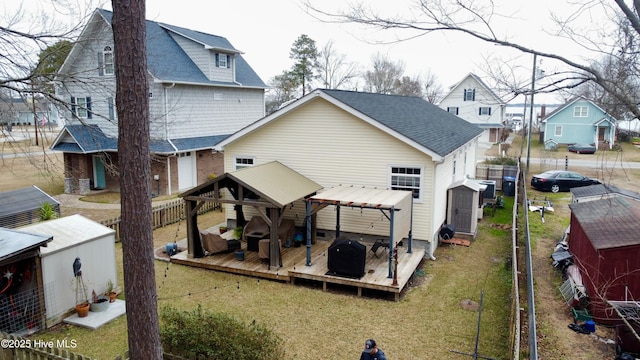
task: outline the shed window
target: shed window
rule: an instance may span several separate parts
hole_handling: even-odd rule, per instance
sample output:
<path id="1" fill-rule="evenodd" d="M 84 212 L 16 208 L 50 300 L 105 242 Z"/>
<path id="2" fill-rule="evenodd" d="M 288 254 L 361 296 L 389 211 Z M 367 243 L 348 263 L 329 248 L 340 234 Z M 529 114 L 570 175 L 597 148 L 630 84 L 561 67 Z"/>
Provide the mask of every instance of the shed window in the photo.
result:
<path id="1" fill-rule="evenodd" d="M 421 199 L 422 170 L 420 167 L 391 167 L 390 172 L 390 190 L 400 190 L 413 191 L 413 199 Z"/>
<path id="2" fill-rule="evenodd" d="M 250 157 L 236 157 L 235 160 L 235 170 L 237 170 L 248 167 L 254 166 L 254 158 Z"/>
<path id="3" fill-rule="evenodd" d="M 586 106 L 575 106 L 574 109 L 574 117 L 587 117 L 588 115 L 588 107 Z"/>

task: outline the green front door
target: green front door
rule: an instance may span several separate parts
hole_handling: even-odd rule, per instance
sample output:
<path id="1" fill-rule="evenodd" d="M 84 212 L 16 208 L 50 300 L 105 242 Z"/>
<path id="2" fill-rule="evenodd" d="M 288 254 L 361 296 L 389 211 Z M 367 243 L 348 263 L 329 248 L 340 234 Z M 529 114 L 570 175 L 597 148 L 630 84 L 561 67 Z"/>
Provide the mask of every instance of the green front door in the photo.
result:
<path id="1" fill-rule="evenodd" d="M 98 189 L 102 189 L 106 188 L 105 168 L 102 156 L 93 156 L 94 188 Z"/>

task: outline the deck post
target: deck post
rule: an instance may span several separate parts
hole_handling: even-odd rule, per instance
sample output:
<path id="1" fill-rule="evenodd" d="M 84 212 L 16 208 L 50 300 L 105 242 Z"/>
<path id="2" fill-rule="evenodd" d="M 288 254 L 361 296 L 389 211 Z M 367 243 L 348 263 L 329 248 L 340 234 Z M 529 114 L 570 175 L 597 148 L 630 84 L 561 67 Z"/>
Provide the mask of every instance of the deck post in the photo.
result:
<path id="1" fill-rule="evenodd" d="M 311 230 L 311 218 L 312 214 L 311 207 L 312 204 L 310 200 L 306 200 L 306 216 L 305 220 L 306 226 L 306 266 L 311 266 Z"/>
<path id="2" fill-rule="evenodd" d="M 413 237 L 412 233 L 413 221 L 413 204 L 414 200 L 412 194 L 411 199 L 410 218 L 409 228 L 408 241 L 408 253 L 412 253 Z"/>
<path id="3" fill-rule="evenodd" d="M 394 215 L 395 211 L 394 206 L 391 206 L 390 211 L 390 237 L 389 246 L 388 273 L 388 278 L 393 278 L 393 256 L 395 244 L 394 243 Z"/>

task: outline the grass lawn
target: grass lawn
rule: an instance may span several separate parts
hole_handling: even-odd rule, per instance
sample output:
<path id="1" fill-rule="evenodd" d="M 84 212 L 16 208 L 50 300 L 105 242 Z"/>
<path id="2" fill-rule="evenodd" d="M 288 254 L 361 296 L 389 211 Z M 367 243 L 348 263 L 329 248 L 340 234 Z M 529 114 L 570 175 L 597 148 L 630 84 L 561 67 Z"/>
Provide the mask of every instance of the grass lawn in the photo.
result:
<path id="1" fill-rule="evenodd" d="M 399 302 L 378 299 L 372 291 L 361 297 L 355 296 L 355 288 L 332 288 L 324 293 L 320 284 L 310 283 L 293 285 L 183 266 L 156 261 L 156 272 L 159 306 L 167 304 L 182 309 L 193 309 L 199 304 L 211 310 L 224 312 L 248 322 L 254 320 L 266 324 L 284 339 L 289 356 L 293 359 L 316 359 L 319 353 L 308 349 L 321 349 L 324 358 L 335 359 L 358 358 L 366 338 L 375 338 L 381 348 L 393 359 L 448 358 L 452 356 L 451 350 L 473 352 L 478 312 L 464 309 L 461 305 L 466 300 L 479 301 L 481 292 L 485 292 L 479 352 L 487 357 L 506 358 L 508 354 L 509 295 L 511 286 L 510 271 L 505 266 L 505 260 L 510 254 L 509 229 L 492 225 L 483 219 L 479 236 L 470 247 L 443 245 L 436 251 L 437 261 L 427 260 L 413 280 L 413 285 Z M 126 324 L 125 316 L 94 331 L 66 325 L 61 325 L 35 336 L 42 339 L 76 339 L 78 353 L 102 359 L 111 359 L 127 350 Z M 173 240 L 185 231 L 186 225 L 182 223 L 157 230 L 154 234 L 156 246 Z M 507 209 L 498 209 L 492 221 L 510 222 L 510 201 Z M 121 245 L 117 244 L 118 269 L 122 269 Z M 212 213 L 207 221 L 215 224 L 221 213 Z"/>

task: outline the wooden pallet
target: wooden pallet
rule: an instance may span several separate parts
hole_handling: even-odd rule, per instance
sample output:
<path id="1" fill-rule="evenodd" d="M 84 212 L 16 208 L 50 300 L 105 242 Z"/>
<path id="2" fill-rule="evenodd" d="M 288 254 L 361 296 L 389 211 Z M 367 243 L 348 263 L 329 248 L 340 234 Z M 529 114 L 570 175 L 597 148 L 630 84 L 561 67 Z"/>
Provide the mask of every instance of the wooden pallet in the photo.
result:
<path id="1" fill-rule="evenodd" d="M 440 242 L 443 243 L 459 245 L 467 246 L 468 248 L 471 244 L 471 241 L 462 239 L 454 238 L 450 239 L 441 239 Z"/>

